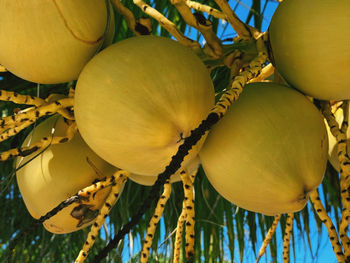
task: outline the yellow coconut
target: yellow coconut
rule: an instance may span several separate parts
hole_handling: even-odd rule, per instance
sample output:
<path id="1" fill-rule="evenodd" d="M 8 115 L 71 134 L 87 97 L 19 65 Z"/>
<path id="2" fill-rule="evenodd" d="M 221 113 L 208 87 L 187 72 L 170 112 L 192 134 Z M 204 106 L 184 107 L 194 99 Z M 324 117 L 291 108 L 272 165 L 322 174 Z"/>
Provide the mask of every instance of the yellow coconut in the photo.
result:
<path id="1" fill-rule="evenodd" d="M 328 157 L 331 164 L 339 173 L 340 170 L 340 165 L 338 157 L 338 144 L 336 139 L 332 134 L 326 121 L 325 119 L 327 130 L 329 144 Z M 343 121 L 343 110 L 340 106 L 340 108 L 338 108 L 334 114 L 336 120 L 340 128 L 340 126 Z M 348 129 L 347 132 L 347 148 L 350 149 L 350 129 Z"/>
<path id="2" fill-rule="evenodd" d="M 147 186 L 152 186 L 156 181 L 157 180 L 157 176 L 149 176 L 132 174 L 129 177 L 129 179 L 139 184 Z M 188 174 L 191 174 L 197 170 L 200 164 L 199 158 L 197 157 L 196 157 L 187 165 L 186 169 Z M 170 179 L 171 183 L 173 183 L 181 181 L 180 171 L 179 170 L 176 174 L 172 175 Z"/>
<path id="3" fill-rule="evenodd" d="M 350 99 L 350 89 L 348 83 L 348 77 L 350 70 L 350 1 L 346 0 L 340 0 L 335 2 L 332 0 L 284 0 L 278 7 L 273 16 L 271 22 L 269 29 L 269 35 L 274 63 L 281 75 L 292 85 L 307 95 L 317 98 L 327 100 L 333 99 L 335 100 Z"/>
<path id="4" fill-rule="evenodd" d="M 104 176 L 111 176 L 116 169 L 108 164 L 94 153 L 84 142 L 78 133 L 72 140 L 73 141 L 57 145 L 51 145 L 48 149 L 25 165 L 17 171 L 17 182 L 24 201 L 29 212 L 33 217 L 37 219 L 50 211 L 63 201 L 75 194 L 80 190 L 92 184 L 94 181 L 102 179 L 97 170 Z M 44 222 L 45 228 L 50 232 L 59 234 L 72 232 L 85 227 L 93 223 L 95 217 L 100 207 L 110 191 L 110 186 L 96 193 L 95 198 L 90 203 L 84 204 L 75 203 L 65 208 L 56 215 Z M 51 130 L 55 127 L 55 136 L 64 136 L 67 126 L 62 117 L 52 117 L 46 120 L 36 127 L 32 136 L 28 136 L 23 145 L 27 146 L 30 139 L 34 142 L 38 141 L 44 137 L 51 138 Z M 32 154 L 22 160 L 18 158 L 17 164 L 22 165 L 36 155 Z"/>
<path id="5" fill-rule="evenodd" d="M 184 137 L 189 136 L 191 130 L 197 127 L 208 114 L 214 103 L 214 89 L 208 71 L 199 58 L 189 49 L 170 39 L 152 36 L 140 36 L 121 41 L 108 47 L 93 58 L 82 71 L 77 82 L 74 107 L 77 124 L 82 136 L 89 146 L 101 157 L 115 166 L 135 174 L 154 176 L 163 171 L 183 141 Z M 201 141 L 191 150 L 189 155 L 185 158 L 184 167 L 196 156 L 204 140 L 204 136 Z"/>
<path id="6" fill-rule="evenodd" d="M 304 207 L 308 200 L 308 194 L 321 183 L 326 166 L 328 145 L 327 134 L 323 119 L 316 107 L 300 93 L 283 85 L 263 82 L 265 83 L 254 83 L 246 85 L 242 94 L 219 123 L 213 127 L 199 155 L 205 172 L 210 182 L 218 192 L 225 198 L 238 206 L 251 211 L 269 215 L 299 211 Z"/>
<path id="7" fill-rule="evenodd" d="M 51 1 L 47 0 L 28 1 L 14 0 L 1 0 L 0 5 L 0 63 L 8 69 L 12 73 L 22 78 L 33 82 L 50 84 L 66 82 L 77 79 L 78 75 L 83 67 L 92 56 L 97 52 L 103 41 L 107 23 L 107 10 L 105 0 L 55 0 Z"/>

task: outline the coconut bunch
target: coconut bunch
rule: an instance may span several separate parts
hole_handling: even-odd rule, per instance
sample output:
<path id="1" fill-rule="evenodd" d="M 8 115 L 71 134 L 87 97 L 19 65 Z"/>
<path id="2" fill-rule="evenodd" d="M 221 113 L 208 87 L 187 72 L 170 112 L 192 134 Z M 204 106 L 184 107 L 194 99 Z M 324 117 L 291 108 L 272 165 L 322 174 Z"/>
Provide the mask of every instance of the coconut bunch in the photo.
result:
<path id="1" fill-rule="evenodd" d="M 17 173 L 18 186 L 29 213 L 51 233 L 69 233 L 93 224 L 75 262 L 83 262 L 96 240 L 99 229 L 122 193 L 124 185 L 128 178 L 143 185 L 153 185 L 148 195 L 128 223 L 121 227 L 107 246 L 96 256 L 95 261 L 102 260 L 141 219 L 154 200 L 158 200 L 149 224 L 140 257 L 140 262 L 147 262 L 158 222 L 171 195 L 173 182 L 182 181 L 183 202 L 176 226 L 173 261 L 179 263 L 183 236 L 185 231 L 184 257 L 191 262 L 195 256 L 195 205 L 194 184 L 199 165 L 213 188 L 230 203 L 245 210 L 276 217 L 259 253 L 258 262 L 278 224 L 282 214 L 288 214 L 282 260 L 289 261 L 289 242 L 294 213 L 303 210 L 310 198 L 317 213 L 329 232 L 331 242 L 338 261 L 345 262 L 350 256 L 349 238 L 347 232 L 350 216 L 349 194 L 346 190 L 350 185 L 347 179 L 350 172 L 346 141 L 348 110 L 346 101 L 342 104 L 343 120 L 334 118 L 329 100 L 347 100 L 346 75 L 349 70 L 349 43 L 345 33 L 350 22 L 347 14 L 350 7 L 346 1 L 340 1 L 336 6 L 331 1 L 325 0 L 321 3 L 285 0 L 277 8 L 267 32 L 262 32 L 240 21 L 226 1 L 215 1 L 218 9 L 190 1 L 171 1 L 185 23 L 199 31 L 206 41 L 205 46 L 187 37 L 168 19 L 153 7 L 142 1 L 134 1 L 137 6 L 170 33 L 177 40 L 149 35 L 153 28 L 151 20 L 143 19 L 136 20 L 132 12 L 119 1 L 101 1 L 40 1 L 34 4 L 17 1 L 3 1 L 0 5 L 0 63 L 10 72 L 25 80 L 42 84 L 70 83 L 71 88 L 63 97 L 46 99 L 3 90 L 0 99 L 30 106 L 14 115 L 2 118 L 0 140 L 5 141 L 35 123 L 33 131 L 22 144 L 0 153 L 0 160 L 5 161 L 17 156 L 17 166 L 22 166 Z M 330 133 L 335 137 L 337 152 L 343 210 L 338 234 L 321 203 L 316 189 L 322 182 L 326 170 Z M 213 17 L 227 21 L 237 33 L 232 44 L 226 45 L 214 34 L 212 23 L 200 14 L 191 12 L 191 8 L 209 13 Z M 118 11 L 119 19 L 124 19 L 134 36 L 109 45 L 113 33 L 119 34 L 114 28 L 113 7 Z M 228 77 L 221 89 L 214 88 L 213 82 L 218 80 L 214 73 L 223 68 L 228 69 Z M 332 21 L 324 20 L 330 14 L 336 14 Z M 274 74 L 276 81 L 263 81 Z"/>

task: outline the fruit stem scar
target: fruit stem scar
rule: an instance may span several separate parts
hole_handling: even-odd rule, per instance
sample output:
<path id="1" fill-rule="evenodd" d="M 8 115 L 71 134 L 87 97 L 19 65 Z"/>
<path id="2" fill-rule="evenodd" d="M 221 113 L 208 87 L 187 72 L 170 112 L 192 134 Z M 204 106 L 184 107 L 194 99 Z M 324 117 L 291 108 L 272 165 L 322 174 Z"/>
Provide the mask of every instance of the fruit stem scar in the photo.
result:
<path id="1" fill-rule="evenodd" d="M 104 31 L 102 35 L 95 40 L 86 40 L 81 38 L 76 35 L 72 28 L 69 27 L 68 22 L 64 15 L 63 14 L 61 8 L 60 10 L 58 3 L 57 5 L 57 0 L 52 0 L 56 8 L 59 15 L 63 21 L 63 22 L 65 26 L 74 38 L 81 42 L 82 42 L 89 45 L 94 45 L 98 43 L 102 40 L 104 36 Z"/>
<path id="2" fill-rule="evenodd" d="M 178 143 L 184 140 L 183 133 L 184 132 L 180 132 L 179 136 L 180 136 L 179 140 L 175 143 Z"/>

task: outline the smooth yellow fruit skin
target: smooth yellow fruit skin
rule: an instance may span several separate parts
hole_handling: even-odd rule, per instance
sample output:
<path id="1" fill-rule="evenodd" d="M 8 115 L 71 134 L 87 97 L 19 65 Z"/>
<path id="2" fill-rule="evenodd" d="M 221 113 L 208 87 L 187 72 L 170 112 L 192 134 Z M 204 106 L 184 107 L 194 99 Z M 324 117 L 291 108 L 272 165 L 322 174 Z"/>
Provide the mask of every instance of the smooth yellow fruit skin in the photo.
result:
<path id="1" fill-rule="evenodd" d="M 197 127 L 207 115 L 214 104 L 214 89 L 207 69 L 196 55 L 189 49 L 170 39 L 152 36 L 140 36 L 121 41 L 108 47 L 93 58 L 82 71 L 77 82 L 74 107 L 77 124 L 82 136 L 89 146 L 101 157 L 115 166 L 135 174 L 154 176 L 163 172 L 185 137 L 189 135 L 191 130 Z M 183 168 L 196 156 L 205 138 L 204 136 L 199 143 L 192 149 L 183 164 Z"/>
<path id="2" fill-rule="evenodd" d="M 146 186 L 153 186 L 157 179 L 157 176 L 150 176 L 142 175 L 130 174 L 129 179 L 138 184 Z M 177 173 L 173 175 L 172 174 L 170 182 L 173 183 L 181 181 L 181 177 L 180 177 L 179 173 Z"/>
<path id="3" fill-rule="evenodd" d="M 32 82 L 48 84 L 61 83 L 76 80 L 82 68 L 95 53 L 102 44 L 107 22 L 107 12 L 105 0 L 39 0 L 33 1 L 11 0 L 2 0 L 0 3 L 0 63 L 4 66 L 11 72 L 19 77 Z"/>
<path id="4" fill-rule="evenodd" d="M 131 179 L 132 181 L 145 186 L 153 186 L 159 176 L 149 176 L 132 174 L 129 177 L 130 181 Z M 200 164 L 199 157 L 196 157 L 187 165 L 186 170 L 189 175 L 196 171 L 198 168 Z M 180 171 L 178 171 L 178 172 L 171 176 L 170 181 L 172 183 L 178 182 L 181 181 Z"/>
<path id="5" fill-rule="evenodd" d="M 199 154 L 203 168 L 210 182 L 222 197 L 244 209 L 269 215 L 299 211 L 304 207 L 308 200 L 308 193 L 316 188 L 321 183 L 325 170 L 327 159 L 328 142 L 326 129 L 321 115 L 315 107 L 302 94 L 288 87 L 273 83 L 253 83 L 245 86 L 242 94 L 219 123 L 213 127 Z"/>
<path id="6" fill-rule="evenodd" d="M 36 219 L 50 211 L 63 201 L 75 194 L 80 190 L 90 185 L 97 179 L 102 179 L 88 162 L 88 160 L 105 176 L 111 176 L 115 169 L 95 154 L 84 142 L 78 133 L 70 142 L 57 145 L 52 145 L 44 152 L 17 171 L 17 182 L 24 201 L 29 212 Z M 71 216 L 72 210 L 80 204 L 75 203 L 67 207 L 51 218 L 43 223 L 45 228 L 50 232 L 60 234 L 72 232 L 85 227 L 93 223 L 93 220 L 77 228 L 79 220 Z M 63 136 L 67 128 L 66 124 L 61 117 L 52 117 L 38 125 L 35 129 L 31 140 L 35 142 L 45 137 L 51 138 L 51 128 L 55 127 L 55 135 L 59 136 Z M 110 187 L 98 191 L 93 202 L 89 203 L 91 210 L 99 209 L 110 191 Z M 20 164 L 24 164 L 36 154 L 32 154 L 24 159 Z M 22 146 L 26 146 L 31 136 L 29 135 Z M 19 162 L 20 158 L 18 158 L 17 163 Z"/>
<path id="7" fill-rule="evenodd" d="M 292 85 L 304 93 L 315 98 L 326 100 L 337 100 L 350 99 L 349 77 L 350 67 L 350 1 L 344 0 L 335 1 L 331 0 L 284 0 L 278 7 L 272 18 L 269 29 L 269 35 L 271 47 L 275 65 L 282 76 Z"/>

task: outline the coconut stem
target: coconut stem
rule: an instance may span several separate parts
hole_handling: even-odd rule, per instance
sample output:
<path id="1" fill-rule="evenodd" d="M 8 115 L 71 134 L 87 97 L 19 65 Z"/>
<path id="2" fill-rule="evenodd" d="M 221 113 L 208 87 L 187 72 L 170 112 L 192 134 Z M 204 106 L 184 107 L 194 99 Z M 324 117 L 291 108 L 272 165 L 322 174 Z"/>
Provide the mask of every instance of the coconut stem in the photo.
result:
<path id="1" fill-rule="evenodd" d="M 15 92 L 3 90 L 0 90 L 0 100 L 5 101 L 10 101 L 17 104 L 33 105 L 38 107 L 43 105 L 46 104 L 45 100 L 44 100 L 40 98 L 28 95 L 22 95 Z"/>
<path id="2" fill-rule="evenodd" d="M 66 135 L 61 137 L 62 136 L 55 136 L 50 138 L 46 137 L 42 138 L 40 141 L 33 144 L 27 147 L 23 147 L 19 148 L 11 149 L 7 151 L 0 153 L 0 161 L 5 161 L 11 158 L 13 158 L 19 156 L 24 157 L 34 153 L 37 152 L 41 151 L 53 144 L 59 144 L 67 142 L 71 140 L 74 136 L 77 130 L 76 122 L 72 122 L 68 128 L 67 127 Z"/>
<path id="3" fill-rule="evenodd" d="M 66 107 L 68 108 L 64 108 L 57 110 L 57 114 L 58 113 L 63 117 L 68 120 L 75 120 L 75 118 L 72 109 L 69 108 L 71 107 Z M 61 96 L 61 94 L 50 94 L 45 100 L 46 104 L 55 103 L 58 99 L 55 99 L 55 97 L 57 98 L 57 96 Z M 68 97 L 70 98 L 74 98 L 75 90 L 74 86 L 69 89 L 69 92 Z"/>
<path id="4" fill-rule="evenodd" d="M 190 9 L 185 0 L 171 0 L 171 2 L 176 8 L 179 12 L 187 24 L 201 32 L 206 41 L 211 52 L 210 52 L 212 57 L 220 57 L 222 54 L 222 48 L 220 39 L 216 35 L 212 30 L 212 23 L 205 18 L 204 16 L 199 13 L 193 14 Z"/>
<path id="5" fill-rule="evenodd" d="M 329 236 L 330 241 L 331 243 L 338 262 L 341 263 L 346 263 L 342 248 L 339 242 L 339 238 L 335 228 L 330 218 L 327 214 L 323 205 L 320 199 L 317 189 L 310 193 L 310 199 L 313 204 L 316 211 L 320 219 L 327 229 Z"/>
<path id="6" fill-rule="evenodd" d="M 182 240 L 183 226 L 187 215 L 186 210 L 186 205 L 184 201 L 183 201 L 181 214 L 180 215 L 177 222 L 174 250 L 173 263 L 179 263 L 180 261 L 180 250 L 182 242 Z"/>
<path id="7" fill-rule="evenodd" d="M 272 224 L 268 231 L 268 232 L 265 238 L 259 251 L 258 256 L 256 260 L 256 263 L 258 263 L 260 259 L 264 254 L 266 250 L 268 244 L 270 243 L 271 239 L 275 232 L 277 227 L 280 220 L 281 215 L 279 214 L 280 215 L 276 215 Z"/>
<path id="8" fill-rule="evenodd" d="M 195 49 L 199 49 L 201 45 L 197 42 L 187 37 L 178 29 L 174 23 L 169 20 L 162 14 L 152 7 L 141 0 L 133 0 L 134 4 L 138 6 L 142 11 L 156 20 L 163 27 L 171 34 L 182 44 L 185 46 Z"/>
<path id="9" fill-rule="evenodd" d="M 0 135 L 0 142 L 6 140 L 12 136 L 16 134 L 33 123 L 41 117 L 46 116 L 52 115 L 59 111 L 73 106 L 74 100 L 73 98 L 64 98 L 49 104 L 44 101 L 45 104 L 37 108 L 30 109 L 27 111 L 19 113 L 18 114 L 2 118 L 0 121 L 0 128 L 10 127 L 8 131 L 4 132 Z M 38 101 L 39 97 L 34 100 Z"/>
<path id="10" fill-rule="evenodd" d="M 178 219 L 176 230 L 175 243 L 173 261 L 173 263 L 178 263 L 180 259 L 180 250 L 182 242 L 182 240 L 183 226 L 187 216 L 187 212 L 186 207 L 188 205 L 186 201 L 185 200 L 188 200 L 188 196 L 186 196 L 187 192 L 187 190 L 184 185 L 184 180 L 183 182 L 185 197 L 185 199 L 183 202 L 182 206 L 182 210 L 180 215 Z M 193 185 L 198 169 L 190 175 L 190 179 Z M 183 176 L 184 178 L 185 174 L 180 174 L 182 178 Z"/>
<path id="11" fill-rule="evenodd" d="M 158 223 L 159 222 L 164 210 L 166 204 L 168 199 L 169 199 L 171 192 L 171 185 L 170 180 L 167 180 L 165 184 L 164 183 L 164 188 L 163 192 L 158 201 L 154 214 L 151 219 L 148 226 L 147 231 L 142 251 L 141 252 L 141 258 L 140 262 L 142 263 L 146 263 L 148 260 L 149 255 L 149 251 L 152 245 L 153 241 L 154 234 Z"/>
<path id="12" fill-rule="evenodd" d="M 289 263 L 290 257 L 289 253 L 290 245 L 291 234 L 293 231 L 293 225 L 294 213 L 288 213 L 286 223 L 285 231 L 283 241 L 283 263 Z"/>
<path id="13" fill-rule="evenodd" d="M 251 38 L 258 32 L 257 30 L 250 27 L 241 21 L 235 13 L 231 8 L 227 0 L 215 0 L 215 1 L 222 11 L 226 16 L 228 21 L 239 37 L 247 38 Z"/>
<path id="14" fill-rule="evenodd" d="M 339 230 L 340 237 L 344 250 L 345 258 L 350 261 L 350 239 L 347 233 L 348 228 L 350 219 L 350 197 L 349 193 L 350 181 L 350 159 L 347 151 L 347 147 L 346 140 L 347 142 L 346 134 L 348 126 L 348 102 L 344 102 L 343 105 L 344 118 L 340 128 L 331 110 L 329 102 L 323 105 L 323 114 L 327 121 L 330 128 L 331 132 L 336 138 L 337 142 L 337 146 L 338 156 L 340 164 L 340 183 L 341 197 L 343 206 L 342 215 L 340 223 Z"/>
<path id="15" fill-rule="evenodd" d="M 202 12 L 205 12 L 214 17 L 218 19 L 227 20 L 227 19 L 226 15 L 222 12 L 216 9 L 206 5 L 199 3 L 195 1 L 186 0 L 186 3 L 188 7 Z"/>
<path id="16" fill-rule="evenodd" d="M 255 78 L 253 78 L 253 79 L 249 81 L 249 83 L 254 82 L 260 82 L 266 79 L 272 75 L 273 73 L 274 75 L 274 68 L 272 64 L 270 63 L 262 69 L 260 74 Z"/>
<path id="17" fill-rule="evenodd" d="M 39 107 L 48 103 L 43 99 L 29 95 L 22 95 L 18 93 L 10 91 L 2 90 L 0 90 L 0 100 L 5 101 L 12 102 L 17 104 L 32 105 Z M 16 134 L 33 123 L 33 120 L 26 120 L 28 121 L 24 121 L 10 125 L 6 124 L 6 122 L 2 122 L 0 129 L 1 136 L 4 138 L 8 138 Z M 7 119 L 14 118 L 14 116 L 9 116 L 11 117 L 7 117 Z M 31 110 L 33 108 L 27 108 L 25 111 Z M 6 118 L 2 118 L 3 120 L 5 119 L 6 121 Z"/>
<path id="18" fill-rule="evenodd" d="M 115 184 L 116 177 L 113 175 L 110 177 L 105 178 L 100 181 L 93 184 L 81 190 L 77 193 L 71 197 L 60 203 L 60 204 L 50 211 L 43 216 L 41 216 L 38 220 L 39 224 L 44 222 L 55 215 L 63 209 L 68 206 L 76 202 L 83 203 L 89 203 L 91 198 L 93 198 L 94 193 L 98 192 L 98 191 L 107 187 Z M 119 172 L 123 172 L 121 169 Z"/>
<path id="19" fill-rule="evenodd" d="M 111 0 L 111 1 L 117 12 L 121 14 L 125 19 L 129 28 L 133 31 L 135 35 L 140 35 L 140 33 L 135 29 L 136 27 L 136 22 L 135 18 L 133 14 L 129 9 L 124 6 L 120 0 Z"/>
<path id="20" fill-rule="evenodd" d="M 184 195 L 185 212 L 186 214 L 185 221 L 186 233 L 185 238 L 186 242 L 185 247 L 186 255 L 186 259 L 189 260 L 194 256 L 194 251 L 195 229 L 194 230 L 195 223 L 195 218 L 194 199 L 194 195 L 193 182 L 191 178 L 187 173 L 186 171 L 181 171 L 180 175 L 183 183 Z"/>
<path id="21" fill-rule="evenodd" d="M 219 117 L 221 119 L 227 111 L 230 105 L 235 101 L 236 101 L 243 90 L 244 85 L 251 79 L 255 78 L 260 74 L 262 66 L 266 60 L 267 56 L 265 52 L 259 52 L 259 55 L 253 60 L 251 62 L 247 68 L 241 72 L 238 76 L 234 76 L 233 82 L 231 87 L 225 92 L 223 94 L 211 112 L 216 113 Z"/>
<path id="22" fill-rule="evenodd" d="M 78 256 L 75 261 L 75 263 L 83 263 L 87 256 L 95 241 L 99 231 L 110 211 L 118 199 L 123 185 L 124 185 L 130 173 L 123 170 L 119 170 L 121 171 L 116 172 L 114 176 L 116 179 L 113 186 L 112 185 L 111 191 L 108 196 L 99 212 L 93 225 L 92 226 L 87 238 Z"/>

